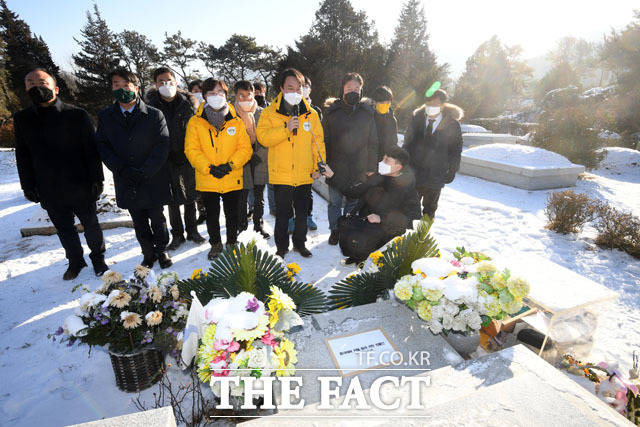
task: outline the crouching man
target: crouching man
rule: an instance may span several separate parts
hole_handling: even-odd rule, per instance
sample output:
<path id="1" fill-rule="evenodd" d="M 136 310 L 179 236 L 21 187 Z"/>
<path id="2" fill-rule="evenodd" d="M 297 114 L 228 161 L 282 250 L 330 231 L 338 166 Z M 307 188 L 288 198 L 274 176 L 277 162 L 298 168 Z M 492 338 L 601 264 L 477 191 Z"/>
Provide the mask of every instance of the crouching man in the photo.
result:
<path id="1" fill-rule="evenodd" d="M 401 147 L 388 147 L 383 159 L 378 165 L 378 172 L 373 175 L 363 184 L 348 191 L 348 197 L 360 197 L 356 209 L 357 215 L 348 215 L 340 218 L 339 222 L 340 236 L 340 246 L 343 253 L 347 257 L 346 264 L 360 263 L 366 259 L 370 253 L 375 251 L 396 236 L 402 235 L 407 229 L 412 227 L 412 221 L 420 218 L 420 204 L 415 187 L 415 180 L 414 175 L 409 166 L 409 155 Z"/>

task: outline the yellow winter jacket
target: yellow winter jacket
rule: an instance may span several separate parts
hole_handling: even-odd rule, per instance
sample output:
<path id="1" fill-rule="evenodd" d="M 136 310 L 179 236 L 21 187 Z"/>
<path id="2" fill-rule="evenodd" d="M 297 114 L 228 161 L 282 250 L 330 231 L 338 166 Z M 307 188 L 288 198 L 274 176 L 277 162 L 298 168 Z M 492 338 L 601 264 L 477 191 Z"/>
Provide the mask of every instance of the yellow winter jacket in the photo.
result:
<path id="1" fill-rule="evenodd" d="M 209 123 L 204 114 L 205 103 L 202 103 L 194 116 L 192 116 L 187 125 L 185 139 L 185 155 L 195 169 L 196 181 L 196 191 L 224 193 L 242 189 L 243 185 L 243 167 L 250 159 L 253 151 L 251 146 L 250 139 L 243 122 L 237 115 L 233 108 L 229 103 L 229 112 L 225 118 L 225 122 L 219 131 Z M 231 161 L 232 171 L 228 174 L 221 178 L 216 178 L 210 174 L 210 165 L 218 166 Z"/>
<path id="2" fill-rule="evenodd" d="M 293 135 L 287 127 L 290 118 L 280 107 L 283 96 L 281 92 L 274 101 L 262 111 L 257 127 L 257 139 L 260 144 L 268 148 L 269 184 L 297 186 L 313 183 L 312 173 L 317 171 L 317 163 L 326 159 L 323 131 L 318 113 L 304 100 L 299 113 L 299 126 L 297 135 Z"/>

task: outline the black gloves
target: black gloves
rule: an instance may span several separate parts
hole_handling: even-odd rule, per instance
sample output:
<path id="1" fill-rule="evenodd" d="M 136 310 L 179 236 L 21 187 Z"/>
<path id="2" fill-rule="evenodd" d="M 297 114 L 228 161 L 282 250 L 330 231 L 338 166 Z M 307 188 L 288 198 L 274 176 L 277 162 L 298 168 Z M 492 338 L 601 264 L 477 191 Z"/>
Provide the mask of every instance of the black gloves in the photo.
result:
<path id="1" fill-rule="evenodd" d="M 39 195 L 37 191 L 38 190 L 24 190 L 23 192 L 26 199 L 34 203 L 39 203 Z"/>
<path id="2" fill-rule="evenodd" d="M 125 167 L 121 173 L 122 176 L 133 183 L 136 184 L 144 180 L 144 174 L 138 169 L 130 167 Z"/>
<path id="3" fill-rule="evenodd" d="M 103 181 L 98 181 L 100 182 L 96 182 L 92 183 L 91 188 L 91 195 L 94 201 L 97 201 L 102 193 L 104 188 Z"/>
<path id="4" fill-rule="evenodd" d="M 210 174 L 219 179 L 224 177 L 226 175 L 231 172 L 232 169 L 229 163 L 228 163 L 223 164 L 218 166 L 210 165 Z"/>

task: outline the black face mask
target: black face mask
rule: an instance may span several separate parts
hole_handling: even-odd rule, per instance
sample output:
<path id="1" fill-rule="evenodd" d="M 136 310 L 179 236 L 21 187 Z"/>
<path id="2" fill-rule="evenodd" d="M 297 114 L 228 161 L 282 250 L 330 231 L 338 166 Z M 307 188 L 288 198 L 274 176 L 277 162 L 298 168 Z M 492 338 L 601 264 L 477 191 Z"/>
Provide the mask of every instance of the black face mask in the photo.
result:
<path id="1" fill-rule="evenodd" d="M 259 106 L 261 107 L 265 107 L 265 97 L 262 95 L 255 95 L 254 98 Z"/>
<path id="2" fill-rule="evenodd" d="M 361 97 L 359 92 L 349 92 L 344 95 L 344 99 L 346 103 L 353 106 L 357 104 L 360 100 Z"/>
<path id="3" fill-rule="evenodd" d="M 52 90 L 46 87 L 40 86 L 33 86 L 27 93 L 34 105 L 38 105 L 49 102 L 54 98 L 54 94 Z"/>

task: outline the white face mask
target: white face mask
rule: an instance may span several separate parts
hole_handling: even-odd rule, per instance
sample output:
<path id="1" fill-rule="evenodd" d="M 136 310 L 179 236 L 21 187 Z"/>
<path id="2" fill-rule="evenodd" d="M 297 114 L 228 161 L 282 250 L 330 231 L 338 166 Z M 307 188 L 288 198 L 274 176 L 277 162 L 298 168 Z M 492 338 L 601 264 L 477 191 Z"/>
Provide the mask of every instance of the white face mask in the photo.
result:
<path id="1" fill-rule="evenodd" d="M 164 84 L 160 86 L 158 90 L 161 95 L 166 98 L 172 98 L 176 95 L 177 89 L 178 88 L 174 85 Z"/>
<path id="2" fill-rule="evenodd" d="M 302 94 L 295 92 L 284 93 L 284 98 L 287 103 L 293 106 L 294 105 L 298 105 L 302 100 Z"/>
<path id="3" fill-rule="evenodd" d="M 253 105 L 254 101 L 240 101 L 242 102 L 238 102 L 238 104 L 242 109 L 244 111 L 250 111 Z"/>
<path id="4" fill-rule="evenodd" d="M 426 112 L 428 116 L 437 116 L 441 111 L 441 107 L 427 106 L 426 108 Z"/>
<path id="5" fill-rule="evenodd" d="M 199 102 L 200 103 L 204 102 L 204 100 L 203 96 L 201 92 L 196 92 L 192 94 Z"/>
<path id="6" fill-rule="evenodd" d="M 380 161 L 378 165 L 378 171 L 380 175 L 386 175 L 390 173 L 391 173 L 391 166 L 384 162 L 385 161 Z"/>
<path id="7" fill-rule="evenodd" d="M 225 105 L 226 101 L 225 97 L 221 95 L 213 95 L 211 96 L 207 96 L 206 101 L 207 99 L 207 104 L 208 104 L 213 108 L 217 110 L 221 109 Z"/>

